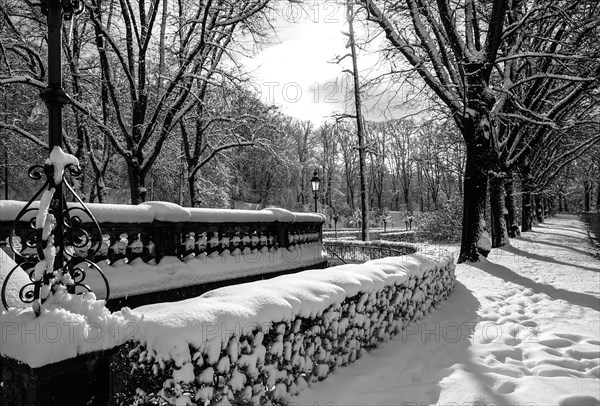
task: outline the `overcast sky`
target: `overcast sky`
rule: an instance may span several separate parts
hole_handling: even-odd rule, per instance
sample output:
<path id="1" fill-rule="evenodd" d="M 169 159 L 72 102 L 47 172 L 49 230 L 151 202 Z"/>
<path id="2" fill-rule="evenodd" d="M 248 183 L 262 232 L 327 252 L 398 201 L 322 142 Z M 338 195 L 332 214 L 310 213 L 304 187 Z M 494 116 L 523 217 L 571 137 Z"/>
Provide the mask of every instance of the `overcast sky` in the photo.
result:
<path id="1" fill-rule="evenodd" d="M 312 120 L 317 126 L 328 116 L 336 112 L 343 113 L 345 108 L 346 91 L 342 85 L 344 81 L 349 79 L 349 75 L 341 71 L 350 66 L 351 60 L 347 58 L 343 66 L 332 62 L 336 56 L 343 55 L 349 52 L 345 47 L 348 38 L 342 33 L 347 30 L 345 7 L 331 1 L 321 0 L 305 6 L 303 12 L 300 5 L 287 2 L 279 3 L 278 11 L 273 13 L 272 21 L 276 27 L 277 37 L 273 39 L 273 44 L 266 47 L 252 58 L 243 59 L 243 63 L 250 72 L 256 87 L 264 102 L 280 106 L 283 113 L 305 120 Z M 362 53 L 359 60 L 359 70 L 365 75 L 377 63 L 378 55 Z"/>

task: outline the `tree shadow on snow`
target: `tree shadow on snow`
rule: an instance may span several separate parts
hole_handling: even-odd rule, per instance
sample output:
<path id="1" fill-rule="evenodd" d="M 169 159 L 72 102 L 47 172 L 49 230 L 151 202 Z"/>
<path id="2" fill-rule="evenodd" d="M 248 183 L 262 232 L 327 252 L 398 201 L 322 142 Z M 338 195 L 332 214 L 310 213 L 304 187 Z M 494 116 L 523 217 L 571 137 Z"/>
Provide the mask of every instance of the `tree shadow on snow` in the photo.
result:
<path id="1" fill-rule="evenodd" d="M 600 272 L 599 267 L 587 267 L 582 265 L 561 261 L 551 257 L 538 254 L 531 252 L 537 250 L 536 246 L 546 244 L 568 249 L 569 248 L 562 245 L 544 242 L 540 242 L 529 240 L 521 236 L 520 240 L 527 242 L 521 247 L 515 247 L 510 245 L 499 248 L 515 256 L 515 262 L 518 262 L 520 257 L 522 262 L 526 262 L 525 257 L 532 260 L 544 262 L 561 265 L 577 267 L 578 268 L 595 272 Z M 585 252 L 586 255 L 593 255 L 589 252 Z"/>
<path id="2" fill-rule="evenodd" d="M 563 230 L 568 232 L 582 235 L 587 237 L 587 234 L 579 228 L 560 227 L 553 224 L 548 224 L 540 223 L 533 227 L 536 228 L 540 228 L 546 230 L 550 229 L 559 230 Z M 552 233 L 563 237 L 565 236 L 556 233 Z"/>
<path id="3" fill-rule="evenodd" d="M 520 240 L 525 241 L 531 244 L 541 244 L 553 246 L 560 248 L 562 248 L 579 253 L 585 256 L 594 256 L 590 251 L 582 250 L 571 247 L 565 247 L 565 245 L 560 244 L 546 241 L 542 242 L 537 241 L 526 237 L 528 236 L 521 235 L 515 240 L 519 241 Z M 600 272 L 600 265 L 597 269 L 591 268 L 591 270 L 596 272 Z M 563 237 L 564 238 L 569 238 L 580 239 L 577 237 Z M 577 266 L 581 268 L 585 268 L 578 265 L 572 265 Z M 517 248 L 512 247 L 515 249 Z M 550 233 L 553 234 L 555 233 Z"/>
<path id="4" fill-rule="evenodd" d="M 543 293 L 556 300 L 559 299 L 564 300 L 572 304 L 577 305 L 595 310 L 600 311 L 600 298 L 584 293 L 570 291 L 534 281 L 517 273 L 502 265 L 487 261 L 475 263 L 469 264 L 491 275 L 522 286 L 530 289 L 536 293 Z M 531 258 L 541 260 L 535 257 L 541 257 L 543 261 L 558 263 L 558 261 L 548 260 L 548 257 L 534 256 Z"/>
<path id="5" fill-rule="evenodd" d="M 491 402 L 497 404 L 510 404 L 509 399 L 493 390 L 494 380 L 485 375 L 486 367 L 470 349 L 473 339 L 472 333 L 475 325 L 481 321 L 478 312 L 481 306 L 479 301 L 465 285 L 457 281 L 450 297 L 439 305 L 437 309 L 418 322 L 406 326 L 400 337 L 393 340 L 400 340 L 399 356 L 406 354 L 408 367 L 401 374 L 413 381 L 405 384 L 407 393 L 414 393 L 402 398 L 400 404 L 438 404 L 443 389 L 442 382 L 459 369 L 468 373 L 473 382 L 469 386 L 478 388 L 477 399 L 451 399 L 452 404 L 465 404 L 477 401 L 482 405 Z M 423 370 L 428 371 L 421 377 L 419 372 Z M 415 392 L 416 387 L 422 387 L 419 393 Z M 457 378 L 449 378 L 451 382 Z M 424 363 L 424 367 L 419 366 Z"/>

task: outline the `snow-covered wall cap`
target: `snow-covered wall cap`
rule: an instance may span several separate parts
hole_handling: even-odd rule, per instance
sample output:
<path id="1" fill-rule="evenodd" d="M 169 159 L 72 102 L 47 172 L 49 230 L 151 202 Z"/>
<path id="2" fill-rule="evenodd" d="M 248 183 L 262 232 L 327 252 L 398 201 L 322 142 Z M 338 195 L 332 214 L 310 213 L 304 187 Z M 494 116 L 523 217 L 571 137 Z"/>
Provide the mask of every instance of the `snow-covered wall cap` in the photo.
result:
<path id="1" fill-rule="evenodd" d="M 326 217 L 324 214 L 320 213 L 294 213 L 295 217 L 294 222 L 320 222 L 324 223 L 326 221 Z"/>
<path id="2" fill-rule="evenodd" d="M 138 205 L 106 204 L 88 203 L 86 205 L 90 210 L 98 222 L 103 223 L 151 223 L 154 219 L 155 211 L 151 206 L 145 205 Z M 0 201 L 0 221 L 14 221 L 19 212 L 27 203 L 22 201 L 9 200 L 7 201 Z M 79 210 L 73 210 L 70 215 L 78 215 L 85 223 L 90 219 Z M 36 216 L 36 211 L 31 211 L 22 218 L 22 221 L 27 221 Z M 36 200 L 29 208 L 38 208 L 40 203 Z M 77 203 L 68 203 L 68 207 L 82 207 Z"/>
<path id="3" fill-rule="evenodd" d="M 24 206 L 25 206 L 26 202 L 13 200 L 4 200 L 0 202 L 0 221 L 13 221 L 19 213 Z M 34 211 L 27 214 L 23 219 L 23 221 L 28 221 L 35 217 L 37 213 Z M 34 201 L 31 206 L 33 208 L 39 208 L 39 201 Z"/>
<path id="4" fill-rule="evenodd" d="M 139 205 L 135 206 L 131 205 L 111 204 L 86 204 L 86 205 L 99 223 L 149 223 L 153 221 L 155 214 L 151 206 Z M 79 204 L 69 203 L 68 207 L 82 207 Z M 72 215 L 81 215 L 77 211 L 73 211 Z M 81 216 L 84 223 L 87 219 L 87 216 Z"/>
<path id="5" fill-rule="evenodd" d="M 269 207 L 261 210 L 263 212 L 268 213 L 268 212 L 272 213 L 273 217 L 273 221 L 286 222 L 290 223 L 294 222 L 295 218 L 295 215 L 291 212 L 285 209 L 273 207 Z"/>
<path id="6" fill-rule="evenodd" d="M 156 201 L 151 201 L 149 202 L 145 202 L 139 205 L 142 206 L 149 206 L 154 214 L 154 219 L 158 221 L 175 222 L 183 222 L 190 221 L 191 215 L 189 210 L 176 204 L 168 202 Z"/>
<path id="7" fill-rule="evenodd" d="M 112 313 L 104 306 L 104 300 L 97 300 L 92 292 L 81 295 L 72 295 L 59 289 L 47 301 L 39 317 L 36 317 L 31 306 L 24 308 L 13 308 L 0 314 L 0 327 L 4 333 L 0 347 L 0 355 L 20 361 L 35 368 L 72 358 L 85 353 L 100 351 L 117 346 L 132 338 L 139 319 L 130 312 L 129 308 L 124 308 L 120 311 Z"/>
<path id="8" fill-rule="evenodd" d="M 331 304 L 338 303 L 361 292 L 375 292 L 387 285 L 406 282 L 411 276 L 422 277 L 428 271 L 435 268 L 454 267 L 453 256 L 447 253 L 434 258 L 420 253 L 371 261 L 361 264 L 349 264 L 330 268 L 306 271 L 249 283 L 229 286 L 213 290 L 198 297 L 177 302 L 153 304 L 139 307 L 131 312 L 140 319 L 137 337 L 159 360 L 173 359 L 178 367 L 191 360 L 190 345 L 199 348 L 216 343 L 217 355 L 230 336 L 250 331 L 259 326 L 265 331 L 274 323 L 290 320 L 295 317 L 313 317 L 321 315 Z"/>
<path id="9" fill-rule="evenodd" d="M 155 220 L 169 222 L 201 222 L 212 223 L 235 222 L 239 223 L 250 222 L 272 222 L 276 221 L 289 223 L 298 222 L 324 222 L 326 217 L 322 214 L 312 213 L 295 213 L 279 208 L 269 208 L 258 211 L 252 210 L 208 209 L 200 208 L 185 208 L 173 203 L 156 201 L 151 201 L 138 205 L 90 203 L 86 204 L 99 223 L 150 223 Z M 0 221 L 13 221 L 26 203 L 22 201 L 4 200 L 0 202 Z M 28 221 L 36 215 L 34 210 L 23 217 L 22 221 Z M 80 216 L 84 222 L 90 220 L 78 210 L 71 213 Z M 68 203 L 68 207 L 82 207 L 77 203 Z M 31 208 L 39 208 L 39 202 L 32 202 Z"/>
<path id="10" fill-rule="evenodd" d="M 261 212 L 271 212 L 273 216 L 273 221 L 286 222 L 325 222 L 326 219 L 324 215 L 319 213 L 294 213 L 282 208 L 272 207 L 267 207 L 269 208 L 262 209 Z"/>
<path id="11" fill-rule="evenodd" d="M 264 213 L 263 211 L 249 210 L 212 209 L 208 208 L 189 208 L 191 215 L 190 221 L 195 222 L 217 223 L 222 222 L 267 222 L 274 221 L 270 213 Z"/>

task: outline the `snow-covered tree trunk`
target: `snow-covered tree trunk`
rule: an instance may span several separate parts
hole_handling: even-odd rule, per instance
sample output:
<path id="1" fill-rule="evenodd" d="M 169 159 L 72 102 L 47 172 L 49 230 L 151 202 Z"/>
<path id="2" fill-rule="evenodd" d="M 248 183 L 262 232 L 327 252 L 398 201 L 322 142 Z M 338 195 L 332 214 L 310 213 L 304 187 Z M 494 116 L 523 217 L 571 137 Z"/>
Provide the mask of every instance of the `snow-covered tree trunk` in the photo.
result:
<path id="1" fill-rule="evenodd" d="M 467 261 L 477 262 L 482 256 L 486 257 L 492 248 L 488 228 L 486 224 L 486 208 L 488 177 L 488 173 L 492 168 L 492 163 L 498 160 L 496 155 L 489 147 L 489 139 L 486 139 L 485 120 L 464 127 L 464 131 L 471 129 L 475 132 L 474 141 L 467 143 L 467 149 L 464 182 L 464 193 L 463 226 L 461 248 L 458 260 L 459 263 Z"/>

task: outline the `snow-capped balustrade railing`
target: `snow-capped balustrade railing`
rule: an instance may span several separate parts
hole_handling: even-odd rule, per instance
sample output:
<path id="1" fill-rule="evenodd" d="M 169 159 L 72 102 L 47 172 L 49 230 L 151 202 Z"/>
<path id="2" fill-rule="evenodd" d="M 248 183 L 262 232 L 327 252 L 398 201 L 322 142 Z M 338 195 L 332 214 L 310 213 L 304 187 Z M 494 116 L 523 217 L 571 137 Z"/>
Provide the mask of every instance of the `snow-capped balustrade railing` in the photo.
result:
<path id="1" fill-rule="evenodd" d="M 116 299 L 221 281 L 276 272 L 290 271 L 325 264 L 326 260 L 321 243 L 321 230 L 325 216 L 309 213 L 293 213 L 283 209 L 271 208 L 258 211 L 183 208 L 175 204 L 163 202 L 148 202 L 135 206 L 107 204 L 88 204 L 88 208 L 101 226 L 102 235 L 94 231 L 93 222 L 82 212 L 78 212 L 77 222 L 89 237 L 86 243 L 72 248 L 72 256 L 97 263 L 107 276 L 111 288 L 111 297 Z M 25 203 L 14 201 L 0 201 L 0 241 L 9 238 L 11 221 Z M 31 239 L 34 231 L 29 221 L 34 217 L 25 215 L 15 228 L 14 241 L 21 241 L 23 255 L 32 250 Z M 87 281 L 97 294 L 103 294 L 102 281 L 92 275 Z M 196 296 L 198 291 L 186 292 L 176 298 Z M 69 209 L 74 211 L 80 206 L 69 202 Z M 145 298 L 142 303 L 154 302 L 155 298 Z"/>
<path id="2" fill-rule="evenodd" d="M 209 209 L 185 208 L 172 203 L 162 202 L 147 202 L 137 206 L 106 204 L 86 204 L 102 228 L 103 236 L 93 236 L 89 243 L 76 249 L 75 255 L 85 258 L 94 251 L 95 244 L 100 244 L 100 250 L 90 259 L 96 261 L 108 260 L 114 262 L 124 259 L 131 261 L 140 257 L 146 262 L 160 259 L 165 256 L 176 256 L 183 258 L 189 255 L 230 253 L 235 255 L 265 248 L 291 247 L 297 245 L 320 241 L 321 229 L 324 219 L 323 215 L 308 213 L 294 213 L 278 208 L 270 208 L 259 211 L 243 210 Z M 10 225 L 19 211 L 26 203 L 17 201 L 0 201 L 0 239 L 5 241 L 9 238 Z M 25 246 L 25 252 L 33 231 L 29 222 L 34 216 L 24 216 L 16 230 L 17 243 Z M 83 214 L 80 219 L 84 228 L 91 226 L 90 219 Z M 81 205 L 69 203 L 70 209 Z"/>
<path id="3" fill-rule="evenodd" d="M 366 351 L 398 334 L 407 323 L 420 319 L 448 296 L 455 283 L 453 258 L 446 253 L 419 253 L 404 256 L 379 259 L 360 264 L 328 268 L 327 272 L 312 270 L 261 281 L 218 289 L 196 298 L 174 303 L 145 306 L 135 309 L 133 315 L 140 318 L 135 339 L 120 349 L 115 362 L 115 403 L 119 405 L 144 404 L 199 405 L 254 404 L 287 404 L 292 396 L 315 381 L 323 379 L 337 368 L 352 363 Z"/>

